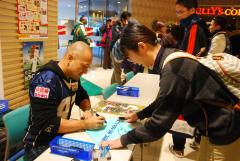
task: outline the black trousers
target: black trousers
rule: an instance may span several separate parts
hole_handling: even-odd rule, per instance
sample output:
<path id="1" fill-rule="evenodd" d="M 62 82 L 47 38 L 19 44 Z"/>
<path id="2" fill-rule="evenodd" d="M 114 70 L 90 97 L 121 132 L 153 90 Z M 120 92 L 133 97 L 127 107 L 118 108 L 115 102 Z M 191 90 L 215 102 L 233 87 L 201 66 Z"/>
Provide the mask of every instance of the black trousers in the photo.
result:
<path id="1" fill-rule="evenodd" d="M 175 133 L 176 134 L 172 134 L 173 142 L 173 144 L 174 150 L 178 150 L 180 151 L 184 150 L 186 141 L 186 137 L 183 136 L 183 135 Z M 198 129 L 195 129 L 194 136 L 195 142 L 199 144 L 200 144 L 201 139 L 201 135 Z"/>

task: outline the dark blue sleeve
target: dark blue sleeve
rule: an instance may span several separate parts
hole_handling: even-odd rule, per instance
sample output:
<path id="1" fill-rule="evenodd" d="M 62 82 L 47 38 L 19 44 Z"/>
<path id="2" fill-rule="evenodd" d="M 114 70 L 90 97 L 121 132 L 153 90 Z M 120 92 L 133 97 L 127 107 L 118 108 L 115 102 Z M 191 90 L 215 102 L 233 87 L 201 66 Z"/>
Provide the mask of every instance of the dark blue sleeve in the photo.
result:
<path id="1" fill-rule="evenodd" d="M 78 89 L 76 93 L 76 95 L 75 104 L 79 106 L 81 102 L 85 99 L 89 99 L 89 97 L 86 91 L 82 86 L 80 80 L 78 84 Z"/>
<path id="2" fill-rule="evenodd" d="M 32 131 L 33 129 L 32 133 L 40 132 L 41 130 L 41 133 L 56 134 L 58 131 L 60 124 L 60 122 L 61 118 L 57 116 L 57 109 L 60 102 L 61 94 L 61 86 L 58 77 L 57 77 L 53 75 L 55 74 L 50 71 L 45 71 L 35 76 L 32 81 L 29 88 L 30 101 L 32 125 L 35 127 L 31 128 Z"/>

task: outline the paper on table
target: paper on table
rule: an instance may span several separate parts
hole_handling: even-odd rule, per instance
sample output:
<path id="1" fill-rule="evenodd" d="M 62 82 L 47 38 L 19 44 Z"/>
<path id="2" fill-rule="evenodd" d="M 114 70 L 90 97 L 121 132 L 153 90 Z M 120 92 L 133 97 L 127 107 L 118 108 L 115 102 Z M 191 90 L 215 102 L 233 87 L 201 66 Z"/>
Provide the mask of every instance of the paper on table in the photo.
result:
<path id="1" fill-rule="evenodd" d="M 125 115 L 129 112 L 135 112 L 135 113 L 145 108 L 143 107 L 145 106 L 141 106 L 126 104 L 120 103 L 108 101 L 103 100 L 103 101 L 98 102 L 97 105 L 96 105 L 93 107 L 97 112 L 106 113 L 114 114 L 119 115 Z"/>
<path id="2" fill-rule="evenodd" d="M 86 133 L 90 136 L 93 141 L 97 146 L 99 145 L 101 141 L 106 140 L 113 140 L 121 137 L 121 135 L 125 134 L 129 131 L 133 129 L 133 126 L 129 123 L 121 121 L 118 120 L 120 119 L 114 118 L 109 118 L 111 119 L 106 119 L 107 123 L 106 125 L 103 129 L 95 130 L 87 130 Z"/>

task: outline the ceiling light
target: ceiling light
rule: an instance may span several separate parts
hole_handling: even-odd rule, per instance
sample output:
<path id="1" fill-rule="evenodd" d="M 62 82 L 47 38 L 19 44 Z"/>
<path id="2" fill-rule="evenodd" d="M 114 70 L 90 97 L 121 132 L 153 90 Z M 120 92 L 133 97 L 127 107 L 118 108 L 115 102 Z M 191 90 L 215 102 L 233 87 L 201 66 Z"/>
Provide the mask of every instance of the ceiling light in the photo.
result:
<path id="1" fill-rule="evenodd" d="M 122 2 L 119 1 L 116 3 L 120 4 Z"/>
<path id="2" fill-rule="evenodd" d="M 67 7 L 71 7 L 70 3 L 69 5 L 68 3 Z"/>

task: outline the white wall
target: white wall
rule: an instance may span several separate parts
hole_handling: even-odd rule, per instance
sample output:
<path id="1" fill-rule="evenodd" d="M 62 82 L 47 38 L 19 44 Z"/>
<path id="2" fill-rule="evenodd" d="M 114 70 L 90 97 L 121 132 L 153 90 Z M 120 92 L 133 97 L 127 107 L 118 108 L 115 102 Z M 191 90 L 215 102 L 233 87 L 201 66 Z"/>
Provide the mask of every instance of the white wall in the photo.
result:
<path id="1" fill-rule="evenodd" d="M 4 90 L 3 87 L 4 89 L 3 84 L 3 80 L 2 65 L 2 56 L 1 41 L 1 37 L 0 40 L 0 100 L 3 99 L 4 99 Z"/>

